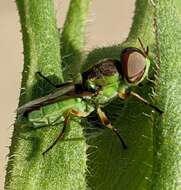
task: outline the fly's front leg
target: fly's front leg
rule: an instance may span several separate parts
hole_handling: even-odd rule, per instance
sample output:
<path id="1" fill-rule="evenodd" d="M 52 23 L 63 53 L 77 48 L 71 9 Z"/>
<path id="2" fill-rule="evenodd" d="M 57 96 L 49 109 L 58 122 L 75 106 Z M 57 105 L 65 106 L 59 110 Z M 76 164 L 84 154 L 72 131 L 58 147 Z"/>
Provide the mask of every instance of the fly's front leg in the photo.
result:
<path id="1" fill-rule="evenodd" d="M 65 116 L 64 122 L 63 123 L 63 127 L 58 136 L 55 140 L 43 153 L 43 155 L 44 155 L 56 145 L 58 141 L 64 138 L 65 132 L 68 125 L 69 121 L 71 115 L 79 117 L 86 117 L 90 114 L 86 112 L 80 112 L 74 109 L 72 109 L 68 111 L 67 112 Z"/>
<path id="2" fill-rule="evenodd" d="M 97 91 L 93 89 L 90 89 L 86 88 L 85 83 L 84 85 L 84 81 L 81 82 L 76 84 L 74 84 L 76 94 L 80 94 L 84 92 L 84 91 L 93 92 L 91 93 L 96 93 Z M 61 84 L 55 84 L 53 83 L 46 77 L 40 72 L 35 73 L 41 78 L 44 80 L 53 87 L 56 88 L 60 88 L 65 86 L 69 84 L 73 84 L 73 80 L 72 82 L 68 82 Z"/>
<path id="3" fill-rule="evenodd" d="M 63 87 L 69 84 L 72 84 L 72 82 L 68 82 L 61 84 L 55 84 L 52 82 L 40 72 L 36 72 L 37 75 L 51 85 L 52 87 L 57 88 Z"/>
<path id="4" fill-rule="evenodd" d="M 141 102 L 142 102 L 146 105 L 152 108 L 160 114 L 161 114 L 165 113 L 160 109 L 154 105 L 153 105 L 148 101 L 142 97 L 138 94 L 132 91 L 128 92 L 119 92 L 118 95 L 121 99 L 126 99 L 131 96 L 135 98 Z"/>
<path id="5" fill-rule="evenodd" d="M 137 99 L 138 100 L 142 102 L 146 105 L 152 108 L 159 113 L 162 114 L 164 113 L 162 110 L 157 107 L 153 105 L 148 101 L 142 97 L 138 94 L 134 92 L 130 92 L 130 95 Z"/>
<path id="6" fill-rule="evenodd" d="M 115 133 L 121 142 L 124 149 L 128 148 L 127 147 L 123 139 L 119 133 L 117 129 L 112 126 L 111 123 L 104 112 L 102 111 L 100 107 L 97 108 L 97 113 L 100 119 L 102 124 L 106 127 L 112 130 L 113 132 L 114 133 Z"/>
<path id="7" fill-rule="evenodd" d="M 53 83 L 46 77 L 40 72 L 36 72 L 36 73 L 39 77 L 43 79 L 48 83 L 55 88 L 57 88 L 57 86 Z"/>

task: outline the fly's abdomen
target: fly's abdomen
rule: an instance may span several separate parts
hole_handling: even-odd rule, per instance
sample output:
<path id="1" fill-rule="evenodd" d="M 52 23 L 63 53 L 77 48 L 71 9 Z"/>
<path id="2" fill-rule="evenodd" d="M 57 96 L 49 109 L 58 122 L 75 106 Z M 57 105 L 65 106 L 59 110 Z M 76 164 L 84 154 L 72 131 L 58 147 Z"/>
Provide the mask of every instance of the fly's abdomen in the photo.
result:
<path id="1" fill-rule="evenodd" d="M 28 116 L 29 121 L 33 123 L 35 127 L 36 126 L 41 125 L 48 124 L 52 123 L 58 119 L 59 122 L 63 121 L 65 113 L 71 109 L 73 109 L 77 111 L 90 113 L 92 110 L 92 108 L 83 100 L 79 98 L 74 98 L 70 99 L 48 105 L 42 107 L 38 110 L 31 112 Z"/>

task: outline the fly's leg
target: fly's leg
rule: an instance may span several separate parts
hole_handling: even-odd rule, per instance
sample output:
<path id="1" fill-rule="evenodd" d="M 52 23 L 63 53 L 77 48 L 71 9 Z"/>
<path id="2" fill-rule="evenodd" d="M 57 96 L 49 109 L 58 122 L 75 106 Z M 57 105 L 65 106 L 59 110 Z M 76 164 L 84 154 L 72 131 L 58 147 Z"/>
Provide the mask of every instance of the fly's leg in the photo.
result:
<path id="1" fill-rule="evenodd" d="M 142 97 L 138 94 L 134 92 L 130 92 L 130 96 L 131 96 L 142 102 L 146 105 L 152 108 L 159 113 L 162 114 L 164 113 L 162 110 L 157 107 L 153 105 L 148 101 Z"/>
<path id="2" fill-rule="evenodd" d="M 62 129 L 58 136 L 55 140 L 42 154 L 45 155 L 48 151 L 54 147 L 59 140 L 63 139 L 66 128 L 68 124 L 68 121 L 70 114 L 69 112 L 65 117 L 64 122 L 63 128 Z"/>
<path id="3" fill-rule="evenodd" d="M 112 130 L 113 133 L 115 133 L 121 142 L 124 149 L 128 148 L 127 147 L 123 139 L 119 133 L 117 129 L 112 126 L 111 123 L 104 112 L 102 111 L 100 107 L 97 108 L 97 113 L 100 119 L 102 124 L 106 127 Z"/>
<path id="4" fill-rule="evenodd" d="M 161 114 L 165 113 L 160 109 L 154 105 L 153 105 L 148 101 L 138 94 L 134 92 L 131 91 L 126 93 L 122 92 L 119 92 L 118 95 L 120 98 L 125 99 L 126 99 L 131 96 L 135 98 L 141 102 L 142 102 L 146 105 L 152 108 L 160 114 Z"/>
<path id="5" fill-rule="evenodd" d="M 149 50 L 148 46 L 147 45 L 146 50 L 140 38 L 138 38 L 138 40 L 142 48 L 145 55 L 148 56 Z"/>
<path id="6" fill-rule="evenodd" d="M 51 82 L 48 78 L 41 74 L 41 72 L 36 72 L 36 73 L 39 77 L 43 79 L 48 83 L 55 88 L 57 88 L 57 86 Z"/>
<path id="7" fill-rule="evenodd" d="M 69 119 L 71 115 L 79 117 L 86 117 L 90 114 L 86 112 L 80 112 L 73 109 L 70 110 L 66 113 L 65 118 L 63 123 L 63 127 L 58 136 L 55 140 L 42 154 L 44 155 L 55 146 L 58 141 L 64 138 L 64 135 L 69 122 Z"/>
<path id="8" fill-rule="evenodd" d="M 39 124 L 40 123 L 40 125 L 36 126 L 34 126 L 33 121 L 32 123 L 31 121 L 32 125 L 33 130 L 36 130 L 49 127 L 52 126 L 52 127 L 57 126 L 57 125 L 62 123 L 64 121 L 58 121 L 61 120 L 62 116 L 58 116 L 55 120 L 47 124 L 43 124 L 41 126 L 41 123 L 44 123 L 42 122 L 37 123 Z"/>
<path id="9" fill-rule="evenodd" d="M 80 94 L 85 91 L 91 92 L 95 93 L 95 90 L 91 89 L 87 89 L 84 83 L 83 82 L 81 83 L 74 84 L 75 88 L 75 90 L 76 94 Z M 48 83 L 55 88 L 60 88 L 65 86 L 69 84 L 73 84 L 73 82 L 68 82 L 61 84 L 56 84 L 56 85 L 53 83 L 46 77 L 42 74 L 40 73 L 42 72 L 37 72 L 36 74 L 43 79 Z"/>
<path id="10" fill-rule="evenodd" d="M 68 82 L 61 84 L 56 84 L 56 85 L 53 83 L 46 77 L 42 74 L 40 73 L 42 72 L 36 72 L 36 73 L 39 77 L 43 79 L 48 83 L 55 88 L 58 88 L 66 86 L 68 84 L 72 84 L 72 82 Z"/>

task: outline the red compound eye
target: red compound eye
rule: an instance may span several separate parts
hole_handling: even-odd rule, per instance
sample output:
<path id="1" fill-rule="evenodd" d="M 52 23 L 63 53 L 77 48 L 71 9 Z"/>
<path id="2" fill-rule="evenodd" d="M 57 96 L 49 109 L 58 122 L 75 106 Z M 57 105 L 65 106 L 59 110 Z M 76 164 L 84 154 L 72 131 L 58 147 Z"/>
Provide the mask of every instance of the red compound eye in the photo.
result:
<path id="1" fill-rule="evenodd" d="M 140 81 L 145 71 L 146 66 L 145 62 L 146 58 L 142 52 L 142 51 L 136 48 L 134 48 L 130 47 L 132 48 L 127 48 L 122 51 L 121 63 L 122 65 L 122 73 L 124 78 L 126 79 L 128 83 L 136 83 Z"/>

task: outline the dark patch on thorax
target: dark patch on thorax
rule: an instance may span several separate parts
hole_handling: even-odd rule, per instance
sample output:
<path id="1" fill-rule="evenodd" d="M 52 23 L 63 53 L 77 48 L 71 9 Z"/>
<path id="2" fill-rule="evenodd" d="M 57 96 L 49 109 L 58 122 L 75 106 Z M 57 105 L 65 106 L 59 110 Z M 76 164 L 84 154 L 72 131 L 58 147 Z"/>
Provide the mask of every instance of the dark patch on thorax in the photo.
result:
<path id="1" fill-rule="evenodd" d="M 102 62 L 101 62 L 94 66 L 90 69 L 82 74 L 83 79 L 85 80 L 94 78 L 99 79 L 104 77 L 105 76 L 113 76 L 111 75 L 119 74 L 114 61 L 112 60 L 106 60 Z"/>

